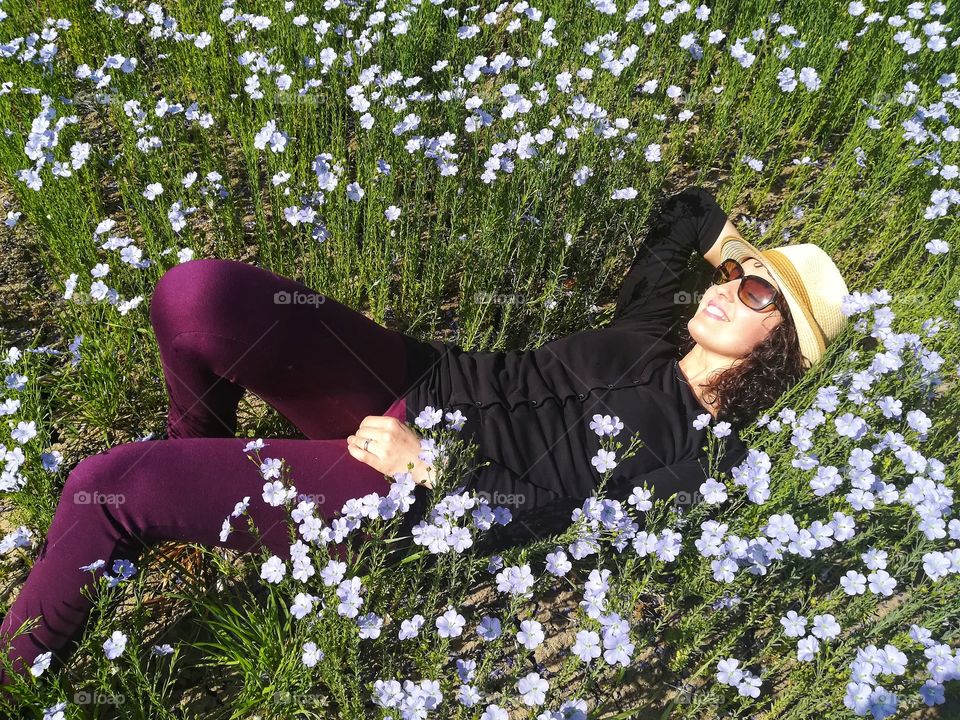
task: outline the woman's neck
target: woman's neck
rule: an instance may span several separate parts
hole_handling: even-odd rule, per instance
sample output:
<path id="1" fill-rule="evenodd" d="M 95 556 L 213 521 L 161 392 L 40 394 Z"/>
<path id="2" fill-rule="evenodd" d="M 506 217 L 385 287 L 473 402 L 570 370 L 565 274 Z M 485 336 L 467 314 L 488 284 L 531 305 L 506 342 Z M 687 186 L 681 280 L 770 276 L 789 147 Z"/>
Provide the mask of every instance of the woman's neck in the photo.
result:
<path id="1" fill-rule="evenodd" d="M 699 345 L 695 345 L 693 349 L 677 362 L 682 378 L 689 386 L 694 395 L 704 409 L 708 411 L 715 420 L 718 410 L 716 402 L 710 404 L 704 397 L 704 391 L 701 382 L 708 378 L 712 372 L 718 368 L 711 364 Z"/>

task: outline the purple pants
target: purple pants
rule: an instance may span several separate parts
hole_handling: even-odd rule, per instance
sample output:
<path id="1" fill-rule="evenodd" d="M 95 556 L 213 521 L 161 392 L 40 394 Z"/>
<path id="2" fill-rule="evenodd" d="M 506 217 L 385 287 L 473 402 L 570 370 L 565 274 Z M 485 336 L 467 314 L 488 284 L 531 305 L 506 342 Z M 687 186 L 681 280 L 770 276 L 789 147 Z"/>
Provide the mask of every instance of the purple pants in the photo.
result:
<path id="1" fill-rule="evenodd" d="M 215 545 L 245 552 L 262 547 L 247 529 L 246 517 L 232 518 L 233 531 L 224 543 L 219 538 L 221 523 L 244 496 L 250 496 L 249 513 L 270 551 L 289 559 L 289 537 L 283 508 L 269 506 L 261 497 L 264 479 L 243 448 L 248 440 L 234 437 L 237 407 L 245 388 L 263 399 L 292 421 L 308 439 L 266 439 L 260 456 L 285 459 L 298 492 L 312 496 L 320 516 L 331 520 L 346 500 L 374 492 L 386 494 L 390 484 L 383 474 L 350 456 L 345 441 L 366 415 L 388 415 L 406 420 L 404 396 L 427 368 L 409 368 L 402 335 L 301 284 L 258 267 L 232 260 L 200 259 L 173 266 L 157 283 L 149 313 L 157 337 L 169 400 L 168 439 L 125 443 L 84 459 L 70 472 L 46 538 L 26 582 L 0 626 L 0 646 L 24 673 L 38 654 L 53 650 L 53 666 L 59 668 L 81 635 L 92 605 L 80 593 L 92 574 L 78 568 L 102 558 L 110 569 L 115 558 L 136 562 L 143 548 L 167 540 Z M 40 616 L 40 626 L 9 644 L 9 637 L 28 617 Z"/>

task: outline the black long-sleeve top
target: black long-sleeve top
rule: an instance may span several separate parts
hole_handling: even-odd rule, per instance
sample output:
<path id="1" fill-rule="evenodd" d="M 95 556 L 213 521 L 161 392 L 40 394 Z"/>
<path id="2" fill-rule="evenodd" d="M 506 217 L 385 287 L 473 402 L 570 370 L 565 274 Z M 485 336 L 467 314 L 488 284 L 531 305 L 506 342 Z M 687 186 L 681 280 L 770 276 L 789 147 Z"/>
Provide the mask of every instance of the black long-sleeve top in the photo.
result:
<path id="1" fill-rule="evenodd" d="M 685 303 L 677 297 L 693 251 L 705 254 L 719 237 L 727 217 L 710 192 L 698 187 L 689 187 L 665 199 L 621 286 L 612 321 L 602 328 L 579 331 L 529 350 L 465 351 L 450 343 L 410 341 L 408 352 L 419 354 L 417 363 L 434 360 L 431 371 L 407 394 L 407 419 L 411 424 L 425 406 L 460 411 L 468 418 L 461 432 L 471 433 L 478 447 L 478 466 L 466 487 L 506 494 L 516 487 L 545 490 L 531 493 L 542 499 L 556 495 L 577 501 L 592 495 L 602 474 L 590 463 L 602 445 L 590 424 L 594 414 L 617 416 L 625 425 L 617 437 L 626 449 L 636 431 L 645 445 L 632 458 L 619 461 L 606 487 L 630 489 L 644 478 L 657 480 L 657 498 L 681 489 L 693 494 L 706 477 L 703 450 L 714 420 L 704 429 L 693 428 L 696 417 L 708 412 L 679 373 L 676 332 Z M 719 467 L 725 471 L 741 461 L 747 452 L 734 427 Z"/>

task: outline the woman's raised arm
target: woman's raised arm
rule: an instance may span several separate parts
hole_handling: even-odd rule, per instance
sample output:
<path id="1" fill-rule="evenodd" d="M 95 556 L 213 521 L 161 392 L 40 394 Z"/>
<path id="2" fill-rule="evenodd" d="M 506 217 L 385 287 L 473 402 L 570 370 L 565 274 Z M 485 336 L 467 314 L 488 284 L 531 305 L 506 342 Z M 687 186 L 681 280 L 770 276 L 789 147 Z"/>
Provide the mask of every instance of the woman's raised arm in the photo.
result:
<path id="1" fill-rule="evenodd" d="M 705 260 L 714 268 L 718 267 L 720 263 L 720 244 L 723 239 L 732 236 L 740 239 L 744 239 L 732 222 L 728 217 L 723 228 L 713 244 L 704 255 Z"/>

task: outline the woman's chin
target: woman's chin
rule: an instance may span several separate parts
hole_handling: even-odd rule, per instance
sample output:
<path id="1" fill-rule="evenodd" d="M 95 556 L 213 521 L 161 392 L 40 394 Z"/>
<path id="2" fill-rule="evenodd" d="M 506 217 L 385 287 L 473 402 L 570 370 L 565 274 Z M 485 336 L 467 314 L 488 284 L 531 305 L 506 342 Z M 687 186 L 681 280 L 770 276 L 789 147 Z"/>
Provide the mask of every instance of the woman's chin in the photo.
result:
<path id="1" fill-rule="evenodd" d="M 709 342 L 710 338 L 717 336 L 719 321 L 713 319 L 708 317 L 704 317 L 702 313 L 699 313 L 688 321 L 688 331 L 692 339 L 699 344 L 703 345 L 704 341 Z"/>

